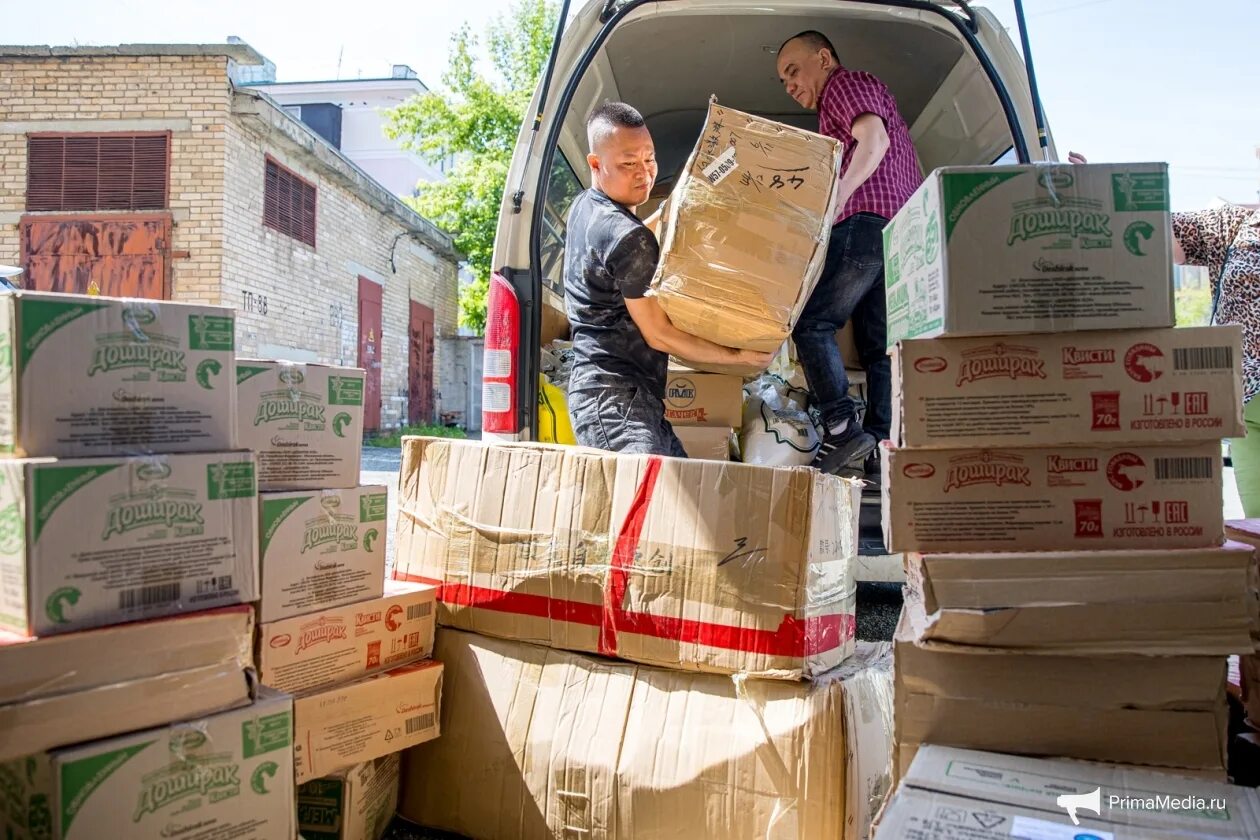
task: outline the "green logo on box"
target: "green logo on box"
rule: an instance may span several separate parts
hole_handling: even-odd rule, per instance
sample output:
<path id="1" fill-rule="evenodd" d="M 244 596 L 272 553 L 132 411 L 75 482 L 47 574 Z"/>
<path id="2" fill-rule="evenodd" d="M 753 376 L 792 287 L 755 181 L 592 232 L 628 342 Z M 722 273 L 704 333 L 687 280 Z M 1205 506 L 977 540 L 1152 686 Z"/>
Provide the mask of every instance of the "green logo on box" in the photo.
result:
<path id="1" fill-rule="evenodd" d="M 286 711 L 277 714 L 250 719 L 242 723 L 242 743 L 243 757 L 247 759 L 289 747 L 292 736 L 292 722 L 290 713 Z"/>
<path id="2" fill-rule="evenodd" d="M 358 377 L 330 376 L 328 382 L 328 404 L 333 405 L 363 406 L 364 394 L 364 380 Z"/>
<path id="3" fill-rule="evenodd" d="M 256 493 L 256 477 L 253 463 L 216 463 L 207 466 L 207 483 L 209 499 L 214 501 L 254 497 Z"/>
<path id="4" fill-rule="evenodd" d="M 1165 173 L 1134 173 L 1127 172 L 1111 175 L 1114 205 L 1117 212 L 1160 212 L 1169 210 L 1168 180 Z"/>
<path id="5" fill-rule="evenodd" d="M 232 317 L 201 315 L 190 315 L 189 320 L 189 346 L 191 350 L 212 351 L 225 351 L 230 352 L 234 350 L 234 321 Z"/>

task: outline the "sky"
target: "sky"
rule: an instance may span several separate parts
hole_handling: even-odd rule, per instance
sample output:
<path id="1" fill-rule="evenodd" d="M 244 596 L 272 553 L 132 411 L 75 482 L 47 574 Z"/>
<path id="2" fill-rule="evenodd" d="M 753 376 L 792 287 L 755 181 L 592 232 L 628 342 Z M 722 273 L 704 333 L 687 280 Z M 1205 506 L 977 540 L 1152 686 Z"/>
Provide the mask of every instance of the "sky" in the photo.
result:
<path id="1" fill-rule="evenodd" d="M 1239 202 L 1260 202 L 1260 64 L 1253 57 L 1260 41 L 1260 0 L 1025 0 L 1032 50 L 1046 113 L 1061 156 L 1073 148 L 1095 161 L 1167 160 L 1171 165 L 1173 209 L 1205 208 L 1219 198 Z M 509 8 L 511 0 L 374 0 L 358 3 L 329 0 L 128 0 L 124 15 L 117 6 L 93 0 L 58 0 L 55 13 L 42 4 L 0 0 L 0 41 L 9 44 L 97 45 L 122 43 L 221 42 L 236 34 L 276 63 L 280 81 L 388 76 L 392 64 L 410 64 L 428 86 L 439 86 L 452 33 L 465 21 L 477 32 Z M 993 10 L 1018 46 L 1012 0 L 972 0 Z"/>

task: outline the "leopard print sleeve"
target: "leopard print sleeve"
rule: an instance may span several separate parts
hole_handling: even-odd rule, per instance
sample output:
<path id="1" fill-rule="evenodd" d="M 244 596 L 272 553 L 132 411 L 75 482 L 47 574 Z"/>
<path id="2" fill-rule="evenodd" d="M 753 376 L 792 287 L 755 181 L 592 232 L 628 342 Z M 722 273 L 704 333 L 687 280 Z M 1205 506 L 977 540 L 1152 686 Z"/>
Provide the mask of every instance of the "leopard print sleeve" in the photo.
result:
<path id="1" fill-rule="evenodd" d="M 1207 267 L 1214 282 L 1221 274 L 1226 255 L 1240 228 L 1250 215 L 1250 210 L 1234 205 L 1227 205 L 1222 207 L 1193 212 L 1179 212 L 1171 214 L 1173 232 L 1185 253 L 1187 264 Z"/>

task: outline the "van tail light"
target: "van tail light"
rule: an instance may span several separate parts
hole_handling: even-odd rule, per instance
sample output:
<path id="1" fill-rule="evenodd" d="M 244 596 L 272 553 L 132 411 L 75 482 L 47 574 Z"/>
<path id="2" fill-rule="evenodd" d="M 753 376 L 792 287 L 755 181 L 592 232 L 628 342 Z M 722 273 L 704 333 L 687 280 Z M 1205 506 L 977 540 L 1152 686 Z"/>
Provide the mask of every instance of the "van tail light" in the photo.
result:
<path id="1" fill-rule="evenodd" d="M 484 433 L 513 434 L 518 432 L 517 423 L 519 400 L 517 377 L 517 367 L 520 357 L 520 306 L 516 293 L 508 281 L 496 272 L 492 276 L 489 286 L 483 364 L 482 425 Z"/>

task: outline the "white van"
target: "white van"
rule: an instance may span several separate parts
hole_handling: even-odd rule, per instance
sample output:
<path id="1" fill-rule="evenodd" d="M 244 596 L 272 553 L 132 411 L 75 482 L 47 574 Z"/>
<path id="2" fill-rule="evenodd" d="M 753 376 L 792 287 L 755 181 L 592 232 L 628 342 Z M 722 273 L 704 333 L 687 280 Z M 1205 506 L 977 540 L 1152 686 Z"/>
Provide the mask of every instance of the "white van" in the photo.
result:
<path id="1" fill-rule="evenodd" d="M 591 181 L 586 161 L 585 119 L 594 106 L 606 100 L 623 100 L 643 113 L 655 141 L 660 174 L 651 200 L 639 210 L 646 217 L 669 191 L 700 134 L 711 93 L 725 105 L 816 131 L 817 116 L 800 108 L 783 90 L 775 69 L 777 47 L 794 33 L 815 28 L 830 37 L 844 66 L 872 72 L 889 86 L 912 133 L 924 172 L 941 166 L 1025 162 L 1041 156 L 1026 66 L 1000 23 L 989 11 L 958 0 L 590 0 L 565 26 L 524 121 L 508 176 L 494 249 L 483 366 L 483 434 L 486 439 L 513 440 L 534 438 L 541 346 L 567 333 L 563 280 L 565 226 L 570 203 Z"/>

